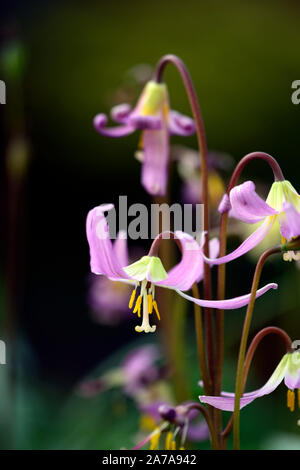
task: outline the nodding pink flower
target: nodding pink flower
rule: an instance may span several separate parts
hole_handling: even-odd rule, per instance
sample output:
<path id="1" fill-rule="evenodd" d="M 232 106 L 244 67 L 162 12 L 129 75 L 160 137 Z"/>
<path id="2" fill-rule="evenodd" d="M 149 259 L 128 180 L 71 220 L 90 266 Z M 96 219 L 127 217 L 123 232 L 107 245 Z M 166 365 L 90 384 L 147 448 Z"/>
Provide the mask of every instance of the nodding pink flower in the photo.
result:
<path id="1" fill-rule="evenodd" d="M 82 396 L 89 398 L 94 396 L 106 390 L 116 387 L 121 387 L 127 395 L 136 398 L 139 392 L 146 388 L 160 379 L 164 373 L 163 369 L 158 367 L 157 362 L 161 356 L 160 352 L 157 346 L 153 344 L 148 344 L 143 346 L 137 347 L 128 353 L 122 362 L 119 366 L 110 370 L 97 379 L 86 380 L 79 385 L 78 389 L 78 393 Z"/>
<path id="2" fill-rule="evenodd" d="M 169 105 L 168 92 L 165 84 L 153 81 L 149 81 L 146 85 L 135 108 L 133 110 L 129 104 L 121 104 L 111 109 L 111 118 L 121 126 L 107 128 L 107 118 L 105 114 L 98 114 L 94 119 L 94 127 L 100 134 L 110 137 L 122 137 L 132 133 L 137 130 L 141 130 L 140 148 L 139 156 L 142 161 L 142 174 L 141 178 L 143 187 L 152 195 L 165 195 L 167 186 L 169 158 L 169 142 L 170 134 L 175 134 L 183 136 L 188 136 L 195 133 L 195 125 L 192 119 L 177 112 L 170 110 Z"/>
<path id="3" fill-rule="evenodd" d="M 221 203 L 221 209 L 229 210 L 229 215 L 245 223 L 254 224 L 260 221 L 260 226 L 235 250 L 231 253 L 225 256 L 215 259 L 204 258 L 208 263 L 215 264 L 223 264 L 239 257 L 256 247 L 260 242 L 272 232 L 272 239 L 274 239 L 274 229 L 277 233 L 279 243 L 281 234 L 282 244 L 296 237 L 300 236 L 300 196 L 289 181 L 275 181 L 265 202 L 256 192 L 255 185 L 252 181 L 248 181 L 233 188 L 230 192 L 229 197 L 225 195 Z M 292 252 L 288 252 L 284 254 L 284 260 L 299 259 L 299 255 Z"/>
<path id="4" fill-rule="evenodd" d="M 296 351 L 293 352 L 285 354 L 269 379 L 264 386 L 257 390 L 243 394 L 240 400 L 240 409 L 241 409 L 255 400 L 255 399 L 271 393 L 276 389 L 283 380 L 288 389 L 287 394 L 287 406 L 293 412 L 295 408 L 295 390 L 297 390 L 298 400 L 298 404 L 300 408 L 300 353 Z M 199 398 L 201 402 L 206 403 L 216 408 L 226 411 L 234 411 L 235 395 L 234 393 L 221 392 L 221 396 L 200 396 Z"/>
<path id="5" fill-rule="evenodd" d="M 114 281 L 124 282 L 134 286 L 129 303 L 129 308 L 140 317 L 142 308 L 142 325 L 134 327 L 137 332 L 152 332 L 156 331 L 156 325 L 150 326 L 149 317 L 154 311 L 160 320 L 157 303 L 155 299 L 155 287 L 171 289 L 184 298 L 204 307 L 220 309 L 235 309 L 248 305 L 250 294 L 230 299 L 219 301 L 196 299 L 184 293 L 190 289 L 195 282 L 199 282 L 203 277 L 203 255 L 202 248 L 192 236 L 183 232 L 177 231 L 172 235 L 180 246 L 182 256 L 181 261 L 167 273 L 160 259 L 155 253 L 160 238 L 170 238 L 171 232 L 165 232 L 157 237 L 154 241 L 148 255 L 144 256 L 133 264 L 127 265 L 124 259 L 127 243 L 125 238 L 120 237 L 120 243 L 113 245 L 109 237 L 109 228 L 104 212 L 110 210 L 115 206 L 111 204 L 95 207 L 88 213 L 86 225 L 87 237 L 90 249 L 90 262 L 91 270 L 94 274 L 103 275 Z M 260 296 L 271 288 L 276 289 L 278 285 L 273 283 L 265 286 L 257 291 L 256 297 Z M 211 243 L 211 256 L 217 255 L 214 246 L 218 242 L 214 239 Z M 136 299 L 138 288 L 140 291 Z"/>

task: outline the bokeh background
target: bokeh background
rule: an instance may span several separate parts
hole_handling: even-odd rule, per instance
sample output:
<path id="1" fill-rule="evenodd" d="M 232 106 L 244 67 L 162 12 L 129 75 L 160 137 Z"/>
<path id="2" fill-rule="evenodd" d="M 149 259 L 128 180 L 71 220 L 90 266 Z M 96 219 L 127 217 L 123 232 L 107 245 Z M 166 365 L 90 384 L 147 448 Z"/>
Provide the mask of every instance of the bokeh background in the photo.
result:
<path id="1" fill-rule="evenodd" d="M 93 130 L 92 119 L 100 111 L 108 112 L 111 106 L 127 100 L 134 103 L 142 87 L 142 82 L 162 54 L 171 53 L 181 56 L 189 68 L 197 90 L 205 123 L 209 148 L 228 153 L 236 161 L 251 150 L 266 151 L 278 159 L 287 178 L 299 189 L 299 145 L 300 107 L 291 103 L 291 83 L 299 77 L 300 4 L 296 1 L 187 1 L 173 0 L 142 2 L 136 1 L 29 1 L 11 2 L 1 12 L 1 77 L 7 84 L 7 105 L 1 105 L 1 210 L 3 215 L 1 253 L 1 338 L 7 342 L 7 366 L 1 365 L 0 447 L 24 449 L 115 449 L 132 446 L 140 425 L 139 412 L 120 387 L 88 399 L 80 397 L 73 390 L 87 376 L 97 376 L 118 365 L 134 345 L 160 341 L 159 335 L 138 337 L 131 321 L 123 321 L 114 326 L 96 321 L 87 300 L 90 285 L 88 248 L 85 235 L 85 218 L 89 209 L 103 202 L 118 202 L 118 195 L 127 195 L 129 202 L 152 202 L 139 183 L 140 165 L 133 156 L 139 137 L 135 134 L 124 139 L 110 140 L 100 136 Z M 286 389 L 282 386 L 271 396 L 257 401 L 242 412 L 242 447 L 247 448 L 300 448 L 299 409 L 291 414 L 286 406 Z M 300 274 L 296 265 L 277 259 L 266 266 L 261 282 L 278 281 L 281 289 L 257 303 L 253 332 L 270 323 L 285 328 L 294 339 L 299 338 Z M 240 334 L 244 310 L 226 313 L 226 357 L 224 386 L 232 390 Z M 283 353 L 282 345 L 273 337 L 265 340 L 257 352 L 248 387 L 263 384 Z M 196 357 L 192 312 L 188 310 L 184 335 L 188 341 L 181 354 L 182 363 L 189 366 L 188 377 L 191 397 L 197 400 L 199 375 Z M 228 297 L 249 292 L 254 264 L 254 258 L 232 263 L 228 268 Z M 165 74 L 173 107 L 190 115 L 188 102 L 177 72 L 170 67 Z M 244 174 L 269 186 L 273 174 L 263 163 L 253 163 Z M 179 197 L 181 183 L 175 171 L 173 197 Z M 183 142 L 196 149 L 196 138 L 190 137 Z M 201 443 L 198 448 L 208 448 L 208 443 Z"/>

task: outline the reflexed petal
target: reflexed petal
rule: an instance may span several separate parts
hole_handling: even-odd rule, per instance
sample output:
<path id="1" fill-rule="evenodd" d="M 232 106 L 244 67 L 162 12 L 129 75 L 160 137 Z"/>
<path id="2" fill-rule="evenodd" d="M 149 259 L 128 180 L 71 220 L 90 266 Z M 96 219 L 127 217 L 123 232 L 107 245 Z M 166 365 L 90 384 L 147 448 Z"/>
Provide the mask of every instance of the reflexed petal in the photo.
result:
<path id="1" fill-rule="evenodd" d="M 142 177 L 141 175 L 142 184 L 149 194 L 156 195 L 165 195 L 167 186 L 169 158 L 169 137 L 165 122 L 163 129 L 155 131 L 156 130 L 147 130 L 143 131 L 143 139 L 144 159 L 142 165 Z"/>
<path id="2" fill-rule="evenodd" d="M 229 196 L 225 193 L 222 198 L 220 202 L 218 207 L 218 211 L 222 214 L 229 211 L 231 209 L 231 205 L 230 201 Z"/>
<path id="3" fill-rule="evenodd" d="M 183 115 L 180 113 L 176 111 L 170 111 L 169 116 L 169 130 L 171 134 L 174 134 L 183 136 L 187 136 L 192 135 L 196 132 L 196 128 L 194 120 L 187 116 Z"/>
<path id="4" fill-rule="evenodd" d="M 288 361 L 287 353 L 282 359 L 269 379 L 263 387 L 252 392 L 246 393 L 241 397 L 240 404 L 240 409 L 247 405 L 256 399 L 265 395 L 272 393 L 278 386 L 282 381 L 286 373 Z M 209 404 L 217 408 L 226 411 L 234 411 L 234 407 L 235 395 L 231 393 L 222 392 L 222 396 L 199 396 L 200 402 Z"/>
<path id="5" fill-rule="evenodd" d="M 113 249 L 116 257 L 119 261 L 120 265 L 123 267 L 128 265 L 129 263 L 128 249 L 127 240 L 127 235 L 125 231 L 120 231 L 117 236 L 116 240 L 113 244 Z"/>
<path id="6" fill-rule="evenodd" d="M 242 307 L 248 304 L 250 299 L 251 294 L 248 294 L 230 299 L 220 300 L 209 300 L 197 299 L 184 293 L 177 289 L 173 289 L 184 298 L 193 302 L 202 307 L 203 307 L 228 310 L 237 309 Z M 256 298 L 258 298 L 271 289 L 277 289 L 278 285 L 275 283 L 271 283 L 266 285 L 262 288 L 256 291 Z"/>
<path id="7" fill-rule="evenodd" d="M 255 185 L 252 181 L 248 181 L 244 183 L 233 188 L 230 192 L 229 198 L 230 197 L 231 208 L 229 215 L 244 222 L 249 223 L 255 223 L 262 220 L 268 216 L 279 213 L 266 203 L 255 191 Z"/>
<path id="8" fill-rule="evenodd" d="M 279 214 L 278 218 L 281 227 L 280 230 L 281 233 L 284 238 L 289 239 L 293 237 L 298 237 L 300 234 L 300 213 L 292 205 L 288 203 L 283 203 L 283 212 Z"/>
<path id="9" fill-rule="evenodd" d="M 93 124 L 94 122 L 94 127 L 98 133 L 102 135 L 114 138 L 122 137 L 130 134 L 134 132 L 136 129 L 133 125 L 129 124 L 125 124 L 121 126 L 119 126 L 108 128 L 104 127 L 107 125 L 107 118 L 105 114 L 98 114 L 94 119 Z"/>
<path id="10" fill-rule="evenodd" d="M 267 217 L 257 230 L 252 233 L 238 248 L 231 253 L 220 258 L 215 259 L 215 260 L 208 258 L 203 255 L 204 259 L 207 263 L 217 265 L 221 264 L 226 263 L 240 257 L 241 256 L 251 250 L 259 244 L 269 232 L 275 220 L 274 216 L 272 217 Z"/>
<path id="11" fill-rule="evenodd" d="M 111 117 L 115 122 L 123 124 L 123 123 L 127 123 L 127 119 L 132 110 L 132 109 L 131 105 L 125 103 L 113 107 L 111 110 L 110 115 Z"/>
<path id="12" fill-rule="evenodd" d="M 196 282 L 200 275 L 203 269 L 203 261 L 201 248 L 196 240 L 190 235 L 180 231 L 176 231 L 175 235 L 181 244 L 182 260 L 168 272 L 168 277 L 164 280 L 155 284 L 159 286 L 173 288 L 175 289 L 186 290 L 190 289 L 194 282 Z"/>
<path id="13" fill-rule="evenodd" d="M 95 274 L 103 274 L 111 278 L 120 279 L 132 279 L 123 270 L 114 250 L 109 235 L 109 228 L 105 217 L 104 212 L 113 209 L 114 205 L 110 204 L 96 207 L 88 213 L 86 224 L 86 229 L 87 237 L 90 249 L 90 259 L 91 271 Z"/>
<path id="14" fill-rule="evenodd" d="M 235 401 L 234 397 L 214 396 L 199 396 L 199 400 L 203 403 L 206 403 L 218 409 L 225 411 L 233 411 L 234 409 L 234 401 Z M 242 397 L 240 401 L 240 409 L 247 405 L 253 401 L 258 397 Z"/>

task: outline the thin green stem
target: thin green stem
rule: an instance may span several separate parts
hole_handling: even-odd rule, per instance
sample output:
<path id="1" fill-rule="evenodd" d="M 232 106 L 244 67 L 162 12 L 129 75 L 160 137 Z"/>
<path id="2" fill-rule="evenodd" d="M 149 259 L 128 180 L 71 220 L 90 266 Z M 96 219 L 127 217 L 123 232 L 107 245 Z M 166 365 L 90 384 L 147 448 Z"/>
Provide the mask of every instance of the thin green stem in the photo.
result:
<path id="1" fill-rule="evenodd" d="M 248 338 L 252 318 L 256 296 L 256 292 L 258 288 L 262 270 L 265 263 L 269 256 L 281 252 L 281 246 L 276 246 L 269 249 L 262 254 L 259 259 L 255 271 L 253 279 L 250 298 L 245 317 L 241 339 L 238 360 L 236 380 L 235 391 L 234 424 L 234 449 L 240 449 L 240 399 L 242 394 L 243 380 L 243 369 Z"/>

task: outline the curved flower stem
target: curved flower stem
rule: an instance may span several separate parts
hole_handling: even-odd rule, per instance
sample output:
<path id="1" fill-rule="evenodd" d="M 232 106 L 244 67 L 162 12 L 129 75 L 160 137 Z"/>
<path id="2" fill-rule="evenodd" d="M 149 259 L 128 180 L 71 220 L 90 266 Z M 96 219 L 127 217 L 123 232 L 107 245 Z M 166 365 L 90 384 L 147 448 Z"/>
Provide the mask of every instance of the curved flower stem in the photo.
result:
<path id="1" fill-rule="evenodd" d="M 243 368 L 242 390 L 241 394 L 243 395 L 245 389 L 250 367 L 252 362 L 252 360 L 258 346 L 264 337 L 270 334 L 276 334 L 284 341 L 287 351 L 290 351 L 291 349 L 292 340 L 286 332 L 280 328 L 272 326 L 263 329 L 256 334 L 251 343 L 248 349 Z M 223 444 L 230 433 L 232 431 L 234 414 L 232 414 L 230 419 L 227 425 L 222 434 Z"/>
<path id="2" fill-rule="evenodd" d="M 239 162 L 236 167 L 231 177 L 227 190 L 227 195 L 236 184 L 242 172 L 246 165 L 252 161 L 257 159 L 266 161 L 272 169 L 274 176 L 274 181 L 283 181 L 284 177 L 280 166 L 275 158 L 265 152 L 261 152 L 257 151 L 258 152 L 252 152 L 243 157 Z"/>
<path id="3" fill-rule="evenodd" d="M 243 157 L 237 165 L 231 177 L 226 193 L 228 197 L 232 188 L 236 185 L 243 170 L 247 164 L 254 160 L 264 160 L 269 164 L 273 172 L 275 181 L 284 179 L 281 168 L 276 160 L 269 154 L 262 152 L 252 152 Z M 218 310 L 216 314 L 216 333 L 217 355 L 215 391 L 216 395 L 220 395 L 222 387 L 222 379 L 224 359 L 224 310 Z M 220 251 L 219 256 L 222 257 L 226 255 L 227 230 L 228 220 L 228 211 L 224 211 L 221 215 L 219 236 L 220 244 Z M 225 297 L 226 275 L 226 264 L 222 264 L 218 266 L 218 300 L 223 300 Z"/>
<path id="4" fill-rule="evenodd" d="M 156 67 L 154 77 L 157 82 L 161 82 L 166 65 L 170 63 L 174 65 L 180 74 L 186 90 L 193 115 L 196 124 L 197 136 L 200 154 L 202 178 L 202 198 L 204 218 L 204 230 L 207 234 L 203 249 L 206 256 L 209 256 L 208 241 L 209 243 L 209 205 L 208 182 L 207 153 L 207 149 L 205 133 L 203 121 L 196 92 L 191 78 L 189 72 L 181 59 L 174 55 L 166 55 L 161 58 Z M 213 382 L 214 376 L 214 348 L 213 319 L 211 309 L 205 309 L 205 322 L 207 343 L 208 365 L 211 378 Z M 205 299 L 211 299 L 211 275 L 209 265 L 205 263 L 204 268 L 203 291 Z"/>
<path id="5" fill-rule="evenodd" d="M 276 246 L 269 249 L 262 254 L 259 259 L 256 267 L 253 279 L 250 298 L 246 313 L 241 339 L 238 361 L 237 370 L 235 390 L 234 424 L 234 449 L 240 449 L 240 399 L 242 394 L 243 380 L 243 369 L 247 344 L 250 327 L 254 308 L 256 292 L 258 287 L 262 270 L 265 263 L 269 256 L 281 252 L 281 246 Z"/>
<path id="6" fill-rule="evenodd" d="M 197 403 L 193 403 L 189 405 L 187 405 L 187 407 L 189 411 L 194 409 L 200 411 L 203 415 L 207 423 L 210 432 L 212 448 L 215 449 L 219 449 L 219 445 L 217 436 L 215 432 L 215 431 L 211 417 L 208 412 L 208 409 L 202 405 Z"/>

